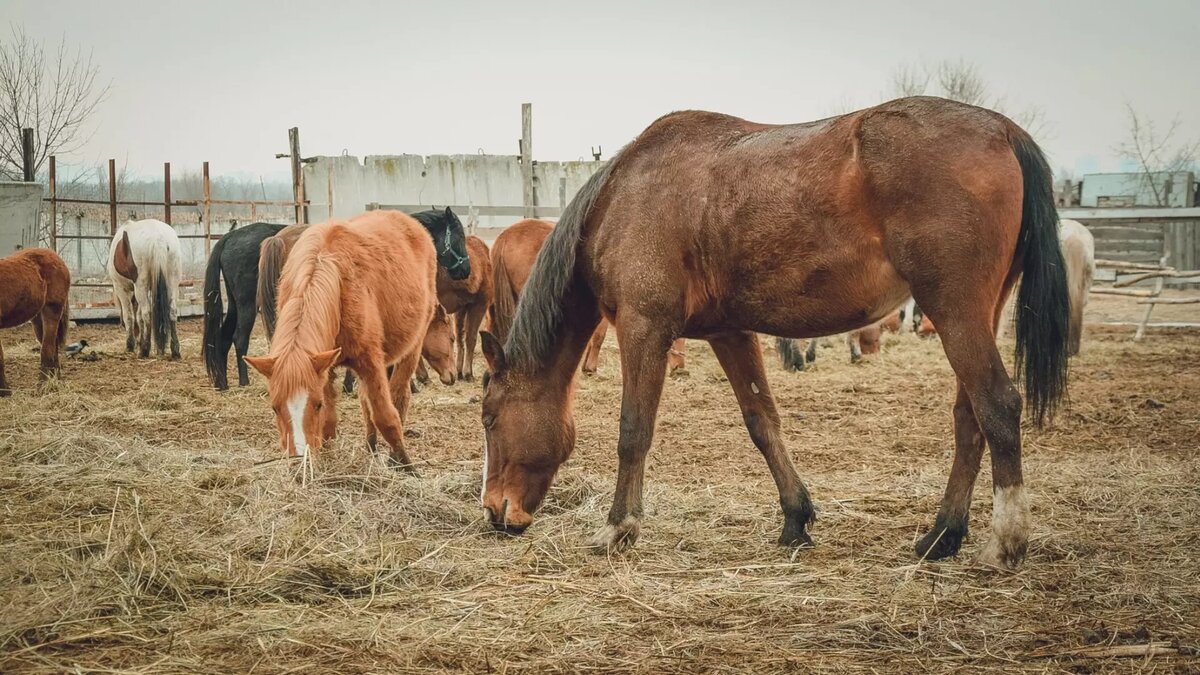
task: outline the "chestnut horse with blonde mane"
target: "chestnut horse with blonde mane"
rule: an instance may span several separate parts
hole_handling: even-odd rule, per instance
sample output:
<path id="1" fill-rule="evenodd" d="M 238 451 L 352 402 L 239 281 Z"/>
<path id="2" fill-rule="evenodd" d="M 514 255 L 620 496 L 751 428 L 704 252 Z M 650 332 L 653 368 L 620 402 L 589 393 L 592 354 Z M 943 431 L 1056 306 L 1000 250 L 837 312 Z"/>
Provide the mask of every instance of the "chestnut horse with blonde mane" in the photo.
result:
<path id="1" fill-rule="evenodd" d="M 360 400 L 368 445 L 374 451 L 378 430 L 390 447 L 390 461 L 404 468 L 411 465 L 403 442 L 403 425 L 410 401 L 409 382 L 421 354 L 422 344 L 436 311 L 436 254 L 430 236 L 417 221 L 397 211 L 372 211 L 345 222 L 334 221 L 311 227 L 301 235 L 284 265 L 278 289 L 278 320 L 269 357 L 246 358 L 246 362 L 268 378 L 268 389 L 283 448 L 291 455 L 302 455 L 336 435 L 337 423 L 332 368 L 342 364 L 354 370 L 362 382 Z M 387 367 L 394 364 L 395 368 L 389 382 Z"/>
<path id="2" fill-rule="evenodd" d="M 19 251 L 0 260 L 0 328 L 16 327 L 28 321 L 33 323 L 35 334 L 40 343 L 40 378 L 44 380 L 60 371 L 59 352 L 65 341 L 69 320 L 69 294 L 71 283 L 70 271 L 60 256 L 50 249 L 34 248 Z M 6 383 L 3 350 L 0 346 L 0 397 L 12 395 Z"/>
<path id="3" fill-rule="evenodd" d="M 606 524 L 591 541 L 598 550 L 611 551 L 634 543 L 641 528 L 643 479 L 671 344 L 678 337 L 708 340 L 732 386 L 752 441 L 762 453 L 778 487 L 783 516 L 782 545 L 807 545 L 814 507 L 784 445 L 779 416 L 765 374 L 757 332 L 803 339 L 849 331 L 885 318 L 911 295 L 937 324 L 959 387 L 954 409 L 956 454 L 937 521 L 916 546 L 917 554 L 939 559 L 956 553 L 967 532 L 969 504 L 985 443 L 992 449 L 993 535 L 978 557 L 986 564 L 1012 568 L 1025 556 L 1031 519 L 1022 481 L 1020 431 L 1022 402 L 996 347 L 995 332 L 1004 302 L 1020 278 L 1015 361 L 1035 423 L 1051 416 L 1066 388 L 1068 303 L 1049 166 L 1028 133 L 999 113 L 943 99 L 915 96 L 813 123 L 762 125 L 726 115 L 694 111 L 672 113 L 656 121 L 584 184 L 542 247 L 504 345 L 485 333 L 482 344 L 492 375 L 482 405 L 485 444 L 483 502 L 487 518 L 495 528 L 518 532 L 527 528 L 576 439 L 572 411 L 575 369 L 601 317 L 612 321 L 620 341 L 623 383 L 615 495 Z"/>

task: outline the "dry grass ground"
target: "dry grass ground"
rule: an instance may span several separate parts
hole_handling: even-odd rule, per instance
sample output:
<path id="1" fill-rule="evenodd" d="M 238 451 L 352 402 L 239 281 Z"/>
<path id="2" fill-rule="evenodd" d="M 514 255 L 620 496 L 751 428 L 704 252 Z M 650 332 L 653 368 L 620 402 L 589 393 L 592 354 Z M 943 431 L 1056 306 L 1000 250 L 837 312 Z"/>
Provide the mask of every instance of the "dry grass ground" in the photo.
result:
<path id="1" fill-rule="evenodd" d="M 1135 345 L 1128 329 L 1091 329 L 1072 373 L 1072 404 L 1047 431 L 1027 430 L 1025 463 L 1036 522 L 1028 560 L 1017 574 L 988 573 L 970 563 L 988 533 L 991 498 L 986 461 L 973 510 L 972 536 L 957 559 L 932 564 L 914 559 L 911 543 L 930 525 L 950 467 L 952 378 L 937 342 L 892 335 L 878 358 L 852 367 L 841 345 L 825 349 L 811 371 L 786 375 L 768 358 L 790 448 L 818 503 L 815 550 L 777 548 L 781 516 L 770 474 L 748 439 L 731 393 L 712 355 L 700 342 L 689 345 L 689 374 L 668 382 L 648 472 L 647 517 L 638 547 L 617 557 L 594 556 L 579 546 L 603 521 L 613 485 L 620 385 L 614 347 L 606 350 L 599 375 L 579 384 L 579 444 L 533 528 L 520 539 L 487 532 L 478 503 L 481 438 L 475 385 L 432 386 L 416 396 L 409 453 L 421 462 L 420 477 L 395 474 L 363 451 L 356 401 L 341 400 L 342 436 L 316 458 L 309 477 L 278 457 L 274 427 L 260 377 L 248 388 L 218 394 L 206 385 L 195 322 L 185 322 L 183 362 L 130 360 L 115 326 L 82 326 L 71 335 L 91 340 L 100 361 L 67 360 L 63 380 L 38 389 L 29 328 L 1 333 L 15 395 L 0 404 L 0 671 L 247 672 L 563 671 L 707 672 L 995 670 L 1196 672 L 1200 661 L 1200 332 L 1157 332 Z"/>

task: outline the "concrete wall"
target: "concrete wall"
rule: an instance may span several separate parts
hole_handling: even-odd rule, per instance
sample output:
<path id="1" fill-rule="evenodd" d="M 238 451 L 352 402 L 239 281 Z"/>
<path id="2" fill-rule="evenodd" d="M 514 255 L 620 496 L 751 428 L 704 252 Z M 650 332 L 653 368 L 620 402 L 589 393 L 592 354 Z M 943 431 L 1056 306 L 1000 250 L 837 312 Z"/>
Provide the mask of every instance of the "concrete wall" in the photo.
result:
<path id="1" fill-rule="evenodd" d="M 0 182 L 0 257 L 7 256 L 22 248 L 31 248 L 39 246 L 39 227 L 42 192 L 42 186 L 36 183 L 14 182 Z"/>
<path id="2" fill-rule="evenodd" d="M 521 165 L 516 156 L 480 155 L 379 155 L 368 156 L 362 161 L 353 156 L 319 157 L 304 167 L 306 193 L 310 203 L 309 222 L 320 222 L 330 217 L 347 218 L 363 212 L 368 203 L 422 205 L 523 206 Z M 593 161 L 546 162 L 535 163 L 534 180 L 537 205 L 562 206 L 564 195 L 567 202 L 583 184 L 604 163 Z M 502 228 L 520 219 L 519 217 L 480 217 L 480 228 Z M 331 186 L 333 198 L 332 214 L 329 206 Z M 464 222 L 467 214 L 459 213 Z"/>

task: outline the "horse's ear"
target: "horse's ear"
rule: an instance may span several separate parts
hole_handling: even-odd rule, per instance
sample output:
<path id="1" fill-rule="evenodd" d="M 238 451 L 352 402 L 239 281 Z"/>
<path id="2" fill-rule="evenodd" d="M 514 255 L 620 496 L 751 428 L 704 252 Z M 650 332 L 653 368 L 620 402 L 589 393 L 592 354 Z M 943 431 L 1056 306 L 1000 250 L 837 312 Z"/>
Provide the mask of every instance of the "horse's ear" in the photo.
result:
<path id="1" fill-rule="evenodd" d="M 267 378 L 271 377 L 273 372 L 273 368 L 275 361 L 274 357 L 267 356 L 261 357 L 252 357 L 246 356 L 244 361 Z"/>
<path id="2" fill-rule="evenodd" d="M 450 207 L 448 206 L 447 206 L 444 213 L 446 217 L 453 217 L 454 215 Z"/>
<path id="3" fill-rule="evenodd" d="M 335 348 L 328 351 L 315 354 L 310 357 L 315 371 L 319 374 L 324 374 L 336 364 L 341 352 L 341 348 Z"/>
<path id="4" fill-rule="evenodd" d="M 497 338 L 487 331 L 482 331 L 480 334 L 482 350 L 490 372 L 496 375 L 501 374 L 507 367 L 503 347 Z"/>

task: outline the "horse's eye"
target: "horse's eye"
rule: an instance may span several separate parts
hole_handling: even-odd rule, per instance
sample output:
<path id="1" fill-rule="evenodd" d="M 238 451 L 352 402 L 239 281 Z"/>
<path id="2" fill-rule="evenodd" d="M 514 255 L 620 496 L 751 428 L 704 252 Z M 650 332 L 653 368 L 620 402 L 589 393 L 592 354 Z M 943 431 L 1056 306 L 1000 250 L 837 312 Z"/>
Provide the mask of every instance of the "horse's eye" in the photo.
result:
<path id="1" fill-rule="evenodd" d="M 314 410 L 316 411 L 320 411 L 324 405 L 320 402 L 315 402 L 314 405 Z"/>
<path id="2" fill-rule="evenodd" d="M 495 424 L 496 420 L 495 416 L 491 415 L 485 415 L 482 420 L 484 428 L 488 430 L 491 430 Z"/>

